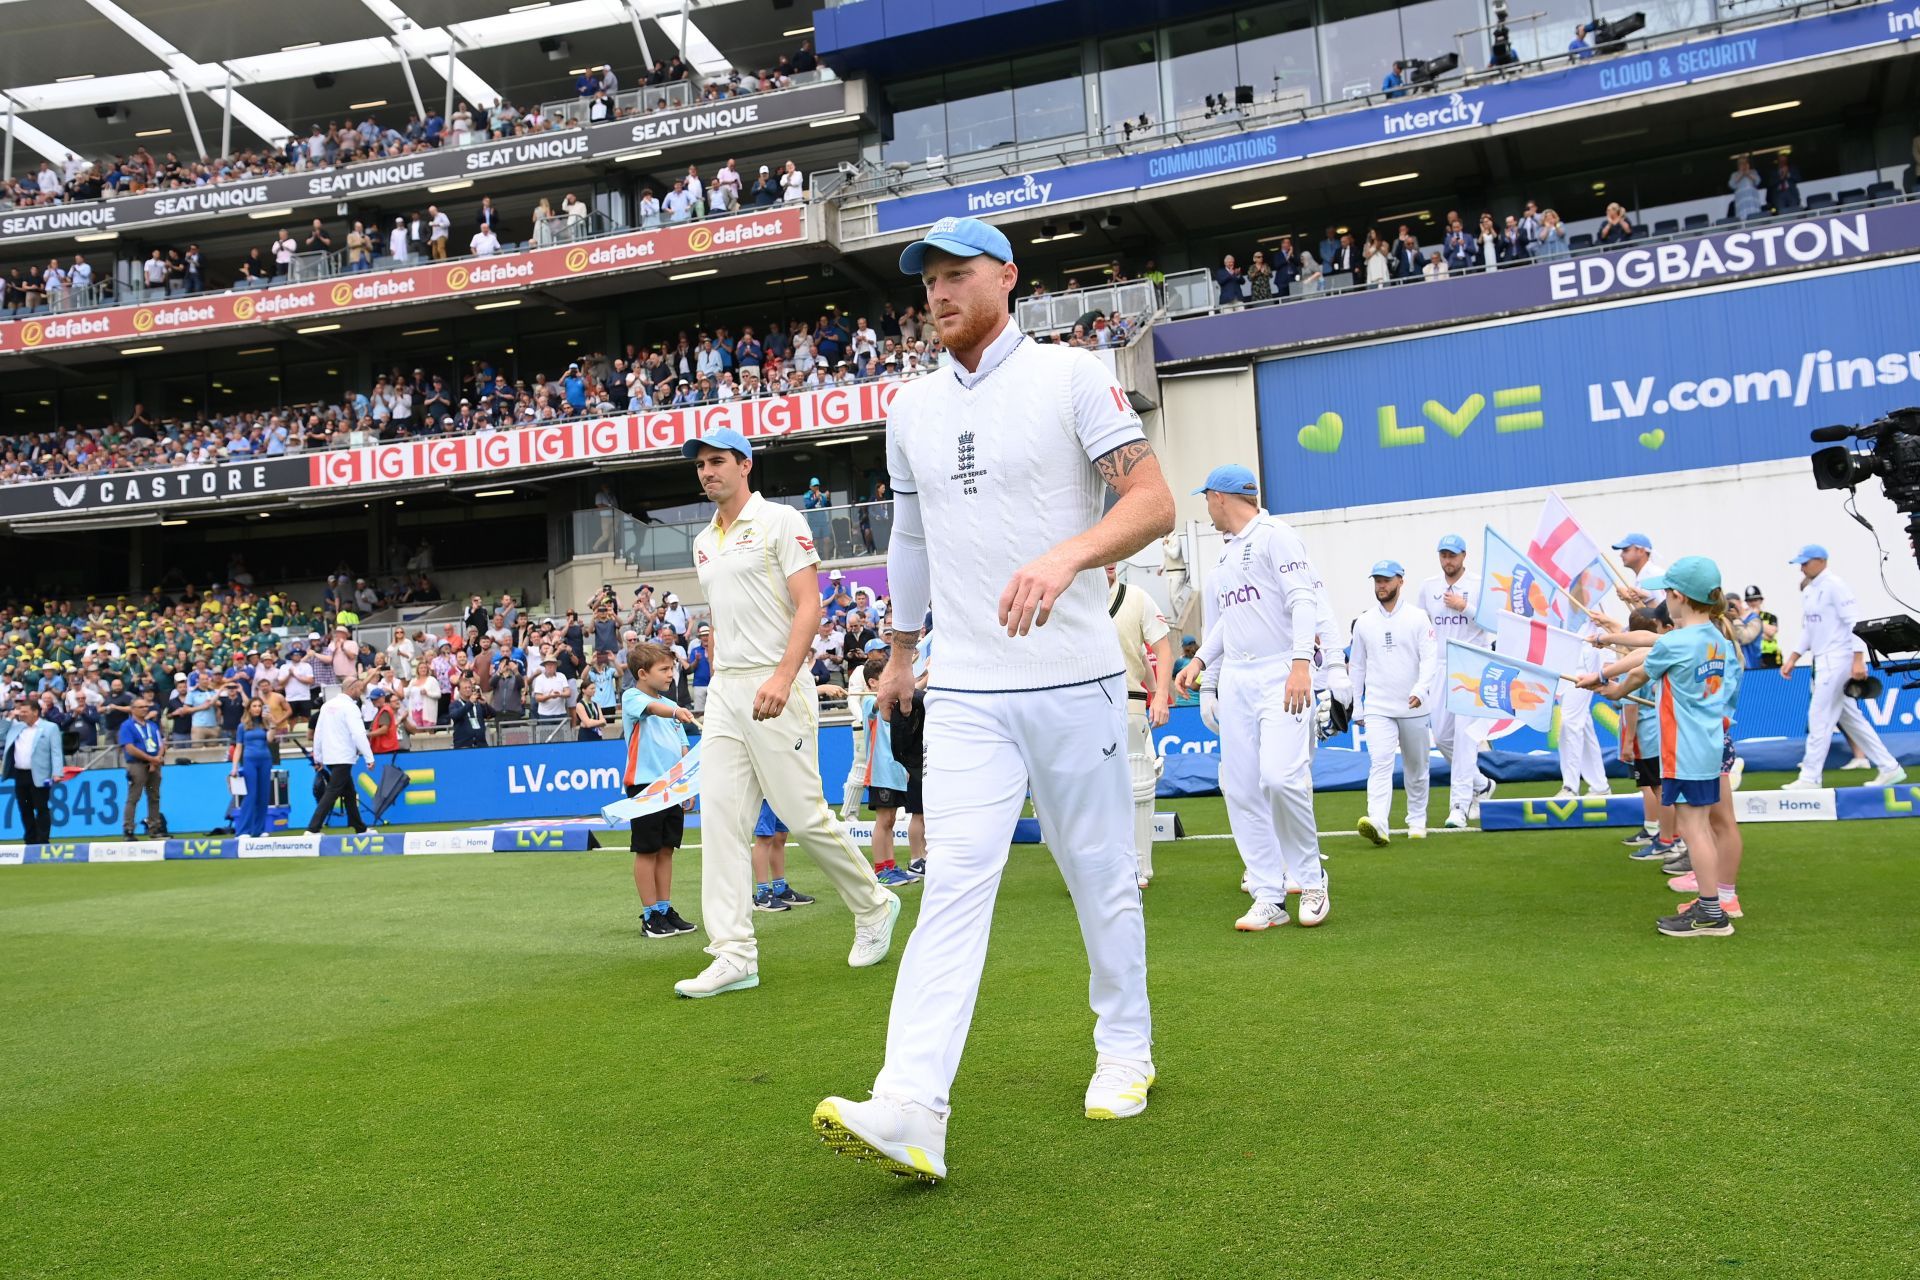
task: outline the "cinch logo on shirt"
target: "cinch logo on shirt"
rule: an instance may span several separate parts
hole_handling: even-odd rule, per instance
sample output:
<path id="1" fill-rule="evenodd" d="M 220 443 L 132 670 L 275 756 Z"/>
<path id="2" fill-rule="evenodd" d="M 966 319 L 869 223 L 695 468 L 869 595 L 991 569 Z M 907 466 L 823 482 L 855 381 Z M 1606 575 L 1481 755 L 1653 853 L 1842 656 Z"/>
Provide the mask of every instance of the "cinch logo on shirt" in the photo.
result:
<path id="1" fill-rule="evenodd" d="M 1299 571 L 1307 567 L 1306 562 L 1295 561 L 1278 566 L 1276 572 L 1282 575 Z"/>
<path id="2" fill-rule="evenodd" d="M 1250 600 L 1259 600 L 1261 596 L 1256 585 L 1247 584 L 1235 589 L 1221 592 L 1219 598 L 1219 607 L 1224 609 L 1234 604 L 1246 602 Z"/>

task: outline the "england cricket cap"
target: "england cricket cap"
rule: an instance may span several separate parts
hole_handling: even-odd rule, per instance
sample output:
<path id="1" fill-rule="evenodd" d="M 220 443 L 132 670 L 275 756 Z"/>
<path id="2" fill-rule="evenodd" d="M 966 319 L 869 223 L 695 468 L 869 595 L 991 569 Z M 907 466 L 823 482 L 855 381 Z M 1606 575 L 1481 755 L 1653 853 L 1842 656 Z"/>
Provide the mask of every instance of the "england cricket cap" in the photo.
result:
<path id="1" fill-rule="evenodd" d="M 1399 562 L 1391 559 L 1384 559 L 1375 563 L 1370 570 L 1370 576 L 1374 578 L 1404 577 L 1404 568 Z"/>
<path id="2" fill-rule="evenodd" d="M 1013 261 L 1012 247 L 1007 237 L 991 225 L 975 218 L 943 218 L 936 222 L 923 237 L 907 246 L 899 257 L 900 272 L 911 276 L 920 274 L 928 249 L 938 249 L 958 257 L 988 256 L 1004 263 Z"/>
<path id="3" fill-rule="evenodd" d="M 683 458 L 695 459 L 703 446 L 736 452 L 744 459 L 751 459 L 753 451 L 751 444 L 740 431 L 728 427 L 720 427 L 698 438 L 686 441 L 682 448 Z"/>
<path id="4" fill-rule="evenodd" d="M 1806 544 L 1789 560 L 1789 564 L 1802 565 L 1810 560 L 1817 559 L 1824 560 L 1828 559 L 1828 553 L 1825 547 L 1819 544 Z"/>
<path id="5" fill-rule="evenodd" d="M 1237 464 L 1223 464 L 1210 471 L 1202 486 L 1193 491 L 1194 496 L 1212 491 L 1245 496 L 1256 496 L 1258 492 L 1257 480 L 1250 468 Z"/>
<path id="6" fill-rule="evenodd" d="M 1459 534 L 1449 534 L 1442 537 L 1437 544 L 1437 551 L 1465 555 L 1467 547 L 1464 540 Z"/>
<path id="7" fill-rule="evenodd" d="M 1674 590 L 1694 601 L 1707 602 L 1714 591 L 1722 586 L 1721 573 L 1716 563 L 1704 557 L 1688 556 L 1679 559 L 1662 574 L 1647 580 L 1641 585 L 1647 590 Z"/>
<path id="8" fill-rule="evenodd" d="M 1643 533 L 1633 532 L 1626 535 L 1612 545 L 1613 550 L 1624 550 L 1631 547 L 1651 551 L 1651 540 Z"/>

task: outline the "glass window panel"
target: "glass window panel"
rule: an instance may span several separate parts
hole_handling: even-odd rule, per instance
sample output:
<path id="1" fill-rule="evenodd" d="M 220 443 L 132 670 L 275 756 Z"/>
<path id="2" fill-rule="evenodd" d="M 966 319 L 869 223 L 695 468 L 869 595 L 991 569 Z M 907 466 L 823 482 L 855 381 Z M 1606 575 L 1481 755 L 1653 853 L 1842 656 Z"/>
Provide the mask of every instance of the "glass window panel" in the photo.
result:
<path id="1" fill-rule="evenodd" d="M 1330 20 L 1320 27 L 1322 56 L 1325 64 L 1325 90 L 1328 100 L 1345 100 L 1377 92 L 1395 60 L 1403 57 L 1399 16 L 1395 10 L 1363 4 L 1326 4 L 1326 14 Z"/>
<path id="2" fill-rule="evenodd" d="M 1525 4 L 1514 6 L 1517 13 L 1543 12 L 1545 16 L 1533 21 L 1515 21 L 1510 23 L 1512 42 L 1517 57 L 1522 61 L 1529 61 L 1555 54 L 1565 54 L 1574 37 L 1576 27 L 1592 21 L 1592 10 L 1588 0 L 1526 0 Z"/>
<path id="3" fill-rule="evenodd" d="M 1151 32 L 1137 35 L 1103 41 L 1101 45 L 1100 98 L 1102 117 L 1109 138 L 1122 136 L 1122 122 L 1136 122 L 1143 113 L 1153 125 L 1163 120 L 1154 36 Z"/>
<path id="4" fill-rule="evenodd" d="M 1066 49 L 1015 59 L 1012 66 L 1015 124 L 1020 142 L 1084 134 L 1087 130 L 1085 97 L 1078 50 Z"/>
<path id="5" fill-rule="evenodd" d="M 1176 123 L 1205 115 L 1207 95 L 1226 95 L 1230 102 L 1235 85 L 1240 82 L 1235 47 L 1235 23 L 1232 13 L 1223 13 L 1168 29 L 1169 60 L 1167 69 L 1170 92 L 1169 107 Z"/>
<path id="6" fill-rule="evenodd" d="M 951 155 L 962 155 L 1013 145 L 1015 140 L 1009 63 L 998 63 L 949 74 L 945 82 L 947 137 Z"/>
<path id="7" fill-rule="evenodd" d="M 1312 26 L 1312 7 L 1308 0 L 1289 0 L 1236 12 L 1237 59 L 1240 83 L 1251 86 L 1259 103 L 1305 91 L 1309 105 L 1321 101 L 1317 45 Z"/>
<path id="8" fill-rule="evenodd" d="M 883 144 L 883 157 L 890 161 L 921 162 L 930 155 L 946 155 L 946 119 L 942 96 L 942 78 L 938 75 L 888 86 L 886 92 L 892 114 L 892 137 Z"/>

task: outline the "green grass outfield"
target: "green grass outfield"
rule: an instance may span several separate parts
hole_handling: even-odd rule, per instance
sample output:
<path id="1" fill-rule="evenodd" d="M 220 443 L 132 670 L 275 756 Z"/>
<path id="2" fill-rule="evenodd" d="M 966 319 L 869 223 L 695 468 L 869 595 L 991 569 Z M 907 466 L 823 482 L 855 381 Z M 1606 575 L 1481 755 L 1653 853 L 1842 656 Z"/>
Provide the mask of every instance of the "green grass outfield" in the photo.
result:
<path id="1" fill-rule="evenodd" d="M 760 918 L 763 987 L 701 1003 L 674 999 L 670 983 L 702 967 L 698 939 L 640 940 L 626 856 L 618 852 L 16 868 L 0 872 L 0 1276 L 1014 1276 L 1913 1276 L 1920 1163 L 1916 823 L 1749 826 L 1737 937 L 1664 941 L 1651 924 L 1676 901 L 1657 868 L 1628 861 L 1613 830 L 1444 836 L 1376 851 L 1351 838 L 1327 841 L 1334 910 L 1325 928 L 1237 935 L 1239 863 L 1227 841 L 1164 846 L 1146 903 L 1160 1082 L 1142 1118 L 1094 1124 L 1079 1113 L 1092 1058 L 1084 960 L 1066 893 L 1044 852 L 1015 849 L 955 1105 L 947 1185 L 919 1188 L 830 1155 L 808 1131 L 810 1108 L 825 1093 L 863 1094 L 879 1063 L 898 952 L 919 901 L 910 887 L 895 956 L 877 970 L 849 971 L 850 919 L 836 902 Z M 1226 829 L 1219 800 L 1179 802 L 1189 832 Z M 1321 828 L 1349 827 L 1361 797 L 1320 796 Z M 676 904 L 698 917 L 698 860 L 678 865 Z M 824 894 L 821 877 L 795 855 L 795 881 Z"/>

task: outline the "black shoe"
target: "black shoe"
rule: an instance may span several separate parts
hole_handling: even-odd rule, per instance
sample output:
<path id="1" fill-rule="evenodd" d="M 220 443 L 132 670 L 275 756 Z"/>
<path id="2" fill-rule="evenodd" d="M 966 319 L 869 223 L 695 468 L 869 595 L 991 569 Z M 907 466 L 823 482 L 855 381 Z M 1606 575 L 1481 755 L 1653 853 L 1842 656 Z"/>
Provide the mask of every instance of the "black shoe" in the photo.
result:
<path id="1" fill-rule="evenodd" d="M 643 926 L 643 936 L 648 939 L 660 939 L 675 936 L 678 931 L 673 927 L 665 913 L 653 912 L 646 915 Z"/>
<path id="2" fill-rule="evenodd" d="M 1734 932 L 1733 920 L 1723 914 L 1717 917 L 1709 917 L 1704 907 L 1696 900 L 1679 914 L 1659 919 L 1656 927 L 1661 934 L 1672 937 L 1712 936 L 1717 937 L 1732 936 Z"/>
<path id="3" fill-rule="evenodd" d="M 789 904 L 781 899 L 775 898 L 769 888 L 761 888 L 756 890 L 753 901 L 754 910 L 764 912 L 776 912 L 790 910 Z"/>
<path id="4" fill-rule="evenodd" d="M 1635 830 L 1621 841 L 1622 845 L 1629 848 L 1639 848 L 1644 847 L 1652 843 L 1655 837 L 1642 827 Z"/>
<path id="5" fill-rule="evenodd" d="M 1693 869 L 1689 853 L 1682 852 L 1662 863 L 1662 872 L 1671 877 L 1690 873 Z"/>
<path id="6" fill-rule="evenodd" d="M 814 904 L 816 899 L 812 896 L 801 893 L 790 885 L 773 895 L 773 899 L 790 907 L 802 906 Z"/>
<path id="7" fill-rule="evenodd" d="M 924 877 L 926 873 L 926 860 L 923 858 L 911 860 L 908 869 L 915 876 Z"/>
<path id="8" fill-rule="evenodd" d="M 696 931 L 697 925 L 681 917 L 675 909 L 670 907 L 663 915 L 675 934 L 683 934 Z"/>

